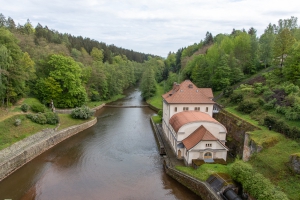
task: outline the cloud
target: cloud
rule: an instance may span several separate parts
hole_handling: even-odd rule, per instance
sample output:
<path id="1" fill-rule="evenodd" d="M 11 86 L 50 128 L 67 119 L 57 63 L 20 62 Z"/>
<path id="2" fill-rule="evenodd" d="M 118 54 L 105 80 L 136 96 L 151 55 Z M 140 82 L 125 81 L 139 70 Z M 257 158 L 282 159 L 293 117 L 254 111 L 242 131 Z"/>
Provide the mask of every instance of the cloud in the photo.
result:
<path id="1" fill-rule="evenodd" d="M 214 35 L 221 33 L 231 33 L 233 28 L 238 29 L 254 27 L 258 34 L 262 34 L 269 23 L 276 24 L 279 19 L 286 19 L 292 16 L 299 17 L 300 11 L 299 8 L 300 2 L 293 0 L 287 0 L 283 2 L 278 0 L 271 1 L 263 0 L 217 0 L 213 1 L 195 0 L 167 0 L 163 1 L 159 0 L 128 0 L 124 1 L 116 0 L 88 0 L 84 1 L 74 0 L 66 0 L 62 1 L 58 0 L 47 1 L 35 0 L 26 0 L 22 1 L 12 0 L 8 3 L 4 0 L 0 0 L 0 10 L 6 17 L 10 16 L 14 19 L 16 23 L 24 24 L 29 18 L 34 26 L 39 22 L 44 26 L 46 25 L 50 28 L 65 33 L 69 33 L 76 36 L 88 37 L 100 41 L 136 51 L 160 55 L 164 57 L 171 51 L 176 52 L 179 48 L 187 46 L 198 42 L 205 37 L 206 32 L 209 31 Z"/>

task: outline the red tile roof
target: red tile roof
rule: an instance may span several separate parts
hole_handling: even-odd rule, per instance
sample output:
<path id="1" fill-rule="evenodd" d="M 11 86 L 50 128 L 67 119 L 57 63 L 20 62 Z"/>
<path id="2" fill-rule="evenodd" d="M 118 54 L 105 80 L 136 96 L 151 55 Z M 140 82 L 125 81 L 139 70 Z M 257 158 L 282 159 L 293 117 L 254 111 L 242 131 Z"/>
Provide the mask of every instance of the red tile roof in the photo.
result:
<path id="1" fill-rule="evenodd" d="M 201 121 L 210 122 L 216 123 L 222 125 L 216 120 L 209 115 L 203 112 L 197 111 L 185 111 L 174 114 L 170 119 L 169 122 L 175 131 L 177 133 L 180 128 L 181 127 L 186 124 L 193 122 L 197 122 Z"/>
<path id="2" fill-rule="evenodd" d="M 201 126 L 197 129 L 190 135 L 182 141 L 186 149 L 189 150 L 195 146 L 201 141 L 218 141 L 218 139 L 211 134 L 205 127 L 201 125 Z"/>
<path id="3" fill-rule="evenodd" d="M 192 104 L 207 103 L 211 104 L 216 103 L 210 99 L 214 98 L 213 97 L 212 89 L 210 88 L 198 88 L 189 80 L 185 80 L 185 81 L 180 84 L 181 85 L 174 83 L 173 88 L 173 89 L 166 93 L 167 94 L 162 95 L 163 99 L 169 103 L 190 103 Z"/>

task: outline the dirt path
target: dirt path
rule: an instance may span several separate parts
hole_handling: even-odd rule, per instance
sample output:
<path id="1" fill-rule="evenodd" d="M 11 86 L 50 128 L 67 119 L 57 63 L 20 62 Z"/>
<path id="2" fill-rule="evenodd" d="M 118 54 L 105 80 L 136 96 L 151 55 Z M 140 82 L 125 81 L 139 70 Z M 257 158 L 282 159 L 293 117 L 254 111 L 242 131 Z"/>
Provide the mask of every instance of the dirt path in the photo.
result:
<path id="1" fill-rule="evenodd" d="M 23 112 L 12 111 L 17 107 L 20 106 L 24 100 L 24 98 L 22 98 L 22 99 L 18 101 L 15 105 L 9 108 L 6 108 L 0 107 L 0 121 L 4 121 L 4 120 L 16 115 L 21 114 L 23 114 Z"/>

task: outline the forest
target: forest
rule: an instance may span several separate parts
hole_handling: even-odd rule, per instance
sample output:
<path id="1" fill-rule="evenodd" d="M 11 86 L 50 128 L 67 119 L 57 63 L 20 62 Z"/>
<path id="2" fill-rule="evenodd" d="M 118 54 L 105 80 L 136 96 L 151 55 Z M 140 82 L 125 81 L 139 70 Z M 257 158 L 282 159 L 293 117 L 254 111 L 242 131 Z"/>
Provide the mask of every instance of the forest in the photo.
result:
<path id="1" fill-rule="evenodd" d="M 0 14 L 0 97 L 1 101 L 0 105 L 8 107 L 14 104 L 23 97 L 30 96 L 38 98 L 44 105 L 48 105 L 52 99 L 57 108 L 71 108 L 78 107 L 89 101 L 109 100 L 114 95 L 122 94 L 123 90 L 136 84 L 139 80 L 146 67 L 157 62 L 163 63 L 162 59 L 157 56 L 137 52 L 110 45 L 87 38 L 77 37 L 50 29 L 39 24 L 34 28 L 29 20 L 23 25 L 16 25 L 13 19 Z"/>

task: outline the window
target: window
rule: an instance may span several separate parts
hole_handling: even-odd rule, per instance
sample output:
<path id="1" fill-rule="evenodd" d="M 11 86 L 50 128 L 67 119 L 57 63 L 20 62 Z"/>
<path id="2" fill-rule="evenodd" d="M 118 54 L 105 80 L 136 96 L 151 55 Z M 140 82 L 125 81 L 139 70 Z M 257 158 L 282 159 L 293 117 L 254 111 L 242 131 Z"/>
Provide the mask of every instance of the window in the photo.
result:
<path id="1" fill-rule="evenodd" d="M 187 107 L 183 107 L 183 111 L 188 111 L 190 109 Z"/>
<path id="2" fill-rule="evenodd" d="M 195 111 L 200 111 L 200 107 L 195 107 Z"/>
<path id="3" fill-rule="evenodd" d="M 174 111 L 177 112 L 177 107 L 176 108 L 175 106 Z"/>
<path id="4" fill-rule="evenodd" d="M 211 143 L 207 143 L 206 146 L 207 147 L 212 147 L 212 144 Z"/>
<path id="5" fill-rule="evenodd" d="M 208 112 L 208 107 L 206 107 L 206 112 Z"/>

